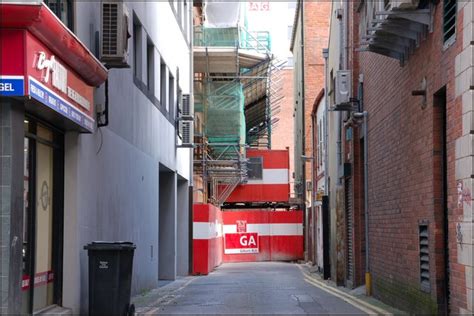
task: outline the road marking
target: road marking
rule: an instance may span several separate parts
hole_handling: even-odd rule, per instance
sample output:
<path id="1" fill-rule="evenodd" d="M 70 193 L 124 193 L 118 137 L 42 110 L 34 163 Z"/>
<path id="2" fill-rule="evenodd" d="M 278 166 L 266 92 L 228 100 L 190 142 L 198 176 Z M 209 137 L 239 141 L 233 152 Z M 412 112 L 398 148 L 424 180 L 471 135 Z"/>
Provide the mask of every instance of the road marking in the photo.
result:
<path id="1" fill-rule="evenodd" d="M 159 311 L 161 307 L 166 306 L 170 304 L 178 298 L 182 296 L 181 295 L 177 295 L 175 294 L 179 292 L 185 288 L 192 282 L 196 279 L 198 278 L 196 277 L 192 277 L 191 279 L 187 281 L 180 287 L 163 296 L 158 298 L 157 300 L 150 304 L 151 306 L 140 308 L 140 310 L 137 310 L 136 314 L 139 315 L 156 315 Z"/>
<path id="2" fill-rule="evenodd" d="M 302 267 L 298 265 L 298 267 L 303 275 L 306 282 L 327 292 L 343 300 L 370 315 L 382 315 L 393 316 L 393 314 L 385 310 L 368 303 L 348 294 L 344 292 L 334 288 L 324 283 L 309 276 L 303 271 Z"/>

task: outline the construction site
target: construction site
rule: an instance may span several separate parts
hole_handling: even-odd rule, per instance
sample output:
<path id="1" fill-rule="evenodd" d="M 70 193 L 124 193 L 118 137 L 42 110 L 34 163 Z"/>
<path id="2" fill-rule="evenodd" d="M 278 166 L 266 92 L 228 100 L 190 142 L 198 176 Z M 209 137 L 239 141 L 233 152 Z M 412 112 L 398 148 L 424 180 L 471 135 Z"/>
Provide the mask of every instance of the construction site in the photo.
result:
<path id="1" fill-rule="evenodd" d="M 303 257 L 303 235 L 302 212 L 290 202 L 289 150 L 273 150 L 271 141 L 272 129 L 279 119 L 274 116 L 280 111 L 281 87 L 278 74 L 283 64 L 271 52 L 271 37 L 268 31 L 248 31 L 245 13 L 240 11 L 240 3 L 230 4 L 208 3 L 204 6 L 195 3 L 194 12 L 194 129 L 194 188 L 193 201 L 194 205 L 193 242 L 194 274 L 206 274 L 223 262 L 278 260 L 295 260 Z M 242 236 L 252 245 L 242 245 Z M 275 223 L 279 224 L 281 232 L 276 228 Z"/>

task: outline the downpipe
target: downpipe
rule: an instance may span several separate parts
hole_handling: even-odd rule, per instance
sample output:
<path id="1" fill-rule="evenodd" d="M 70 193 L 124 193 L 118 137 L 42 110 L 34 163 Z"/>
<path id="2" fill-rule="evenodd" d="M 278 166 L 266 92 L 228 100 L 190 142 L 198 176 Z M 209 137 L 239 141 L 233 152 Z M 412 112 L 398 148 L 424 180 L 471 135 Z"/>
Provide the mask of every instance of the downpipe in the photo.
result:
<path id="1" fill-rule="evenodd" d="M 369 224 L 368 201 L 368 111 L 361 112 L 353 113 L 353 117 L 356 119 L 362 119 L 363 121 L 364 152 L 364 206 L 365 244 L 365 273 L 366 295 L 371 297 L 372 293 L 372 280 L 369 263 Z"/>

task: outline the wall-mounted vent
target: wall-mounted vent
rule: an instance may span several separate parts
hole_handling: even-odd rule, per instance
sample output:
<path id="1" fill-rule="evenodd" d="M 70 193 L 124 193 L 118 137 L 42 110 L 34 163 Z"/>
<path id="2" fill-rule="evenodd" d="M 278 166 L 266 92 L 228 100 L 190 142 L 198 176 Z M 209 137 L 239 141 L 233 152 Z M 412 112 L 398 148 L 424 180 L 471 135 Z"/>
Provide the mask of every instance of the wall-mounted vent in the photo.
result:
<path id="1" fill-rule="evenodd" d="M 428 225 L 424 224 L 419 226 L 419 245 L 420 267 L 420 278 L 421 290 L 426 292 L 430 292 L 431 287 L 430 286 L 430 267 L 429 244 L 429 236 Z"/>
<path id="2" fill-rule="evenodd" d="M 182 143 L 177 146 L 182 147 L 192 148 L 194 141 L 194 117 L 192 111 L 192 104 L 191 95 L 187 94 L 183 94 L 180 101 L 181 105 L 181 111 L 178 117 L 178 123 L 179 133 Z"/>
<path id="3" fill-rule="evenodd" d="M 335 101 L 337 105 L 344 103 L 346 103 L 350 101 L 350 97 L 351 77 L 351 71 L 341 70 L 337 71 L 336 84 L 336 88 L 335 86 L 336 92 Z"/>
<path id="4" fill-rule="evenodd" d="M 457 5 L 457 0 L 443 0 L 443 36 L 444 44 L 450 40 L 455 37 L 456 31 L 456 25 Z"/>
<path id="5" fill-rule="evenodd" d="M 130 19 L 128 11 L 126 7 L 121 0 L 109 0 L 101 2 L 101 25 L 100 36 L 101 40 L 100 45 L 100 60 L 109 68 L 126 68 L 130 67 L 128 60 L 129 53 L 128 50 L 128 39 L 130 38 L 129 27 L 129 23 Z"/>

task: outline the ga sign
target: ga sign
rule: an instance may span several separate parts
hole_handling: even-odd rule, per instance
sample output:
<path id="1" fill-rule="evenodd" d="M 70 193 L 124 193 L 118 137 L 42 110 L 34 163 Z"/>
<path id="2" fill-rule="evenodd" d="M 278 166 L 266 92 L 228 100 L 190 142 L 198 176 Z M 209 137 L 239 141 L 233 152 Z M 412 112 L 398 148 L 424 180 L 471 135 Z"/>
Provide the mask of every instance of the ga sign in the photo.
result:
<path id="1" fill-rule="evenodd" d="M 240 254 L 257 253 L 259 252 L 258 247 L 258 233 L 229 233 L 225 235 L 225 247 L 224 254 Z"/>

